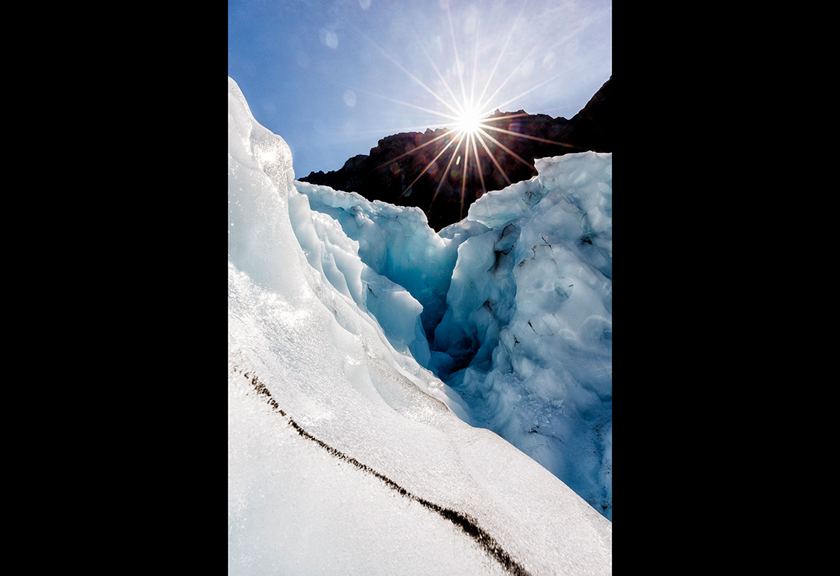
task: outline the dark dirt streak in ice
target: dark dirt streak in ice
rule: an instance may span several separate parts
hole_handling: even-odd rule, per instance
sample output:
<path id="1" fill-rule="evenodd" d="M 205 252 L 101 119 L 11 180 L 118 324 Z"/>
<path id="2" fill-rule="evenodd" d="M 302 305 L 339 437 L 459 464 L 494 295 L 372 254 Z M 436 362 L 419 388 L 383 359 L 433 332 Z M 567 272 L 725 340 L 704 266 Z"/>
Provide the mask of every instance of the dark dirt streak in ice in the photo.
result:
<path id="1" fill-rule="evenodd" d="M 265 396 L 275 412 L 288 419 L 289 424 L 295 429 L 300 436 L 315 443 L 332 455 L 379 479 L 387 486 L 401 495 L 418 503 L 453 523 L 474 540 L 505 569 L 514 576 L 530 576 L 530 573 L 507 553 L 496 540 L 477 524 L 475 519 L 462 512 L 441 506 L 411 493 L 386 476 L 329 445 L 307 432 L 284 411 L 272 397 L 265 385 L 254 375 L 242 370 L 233 369 L 238 373 L 243 375 L 260 395 Z"/>

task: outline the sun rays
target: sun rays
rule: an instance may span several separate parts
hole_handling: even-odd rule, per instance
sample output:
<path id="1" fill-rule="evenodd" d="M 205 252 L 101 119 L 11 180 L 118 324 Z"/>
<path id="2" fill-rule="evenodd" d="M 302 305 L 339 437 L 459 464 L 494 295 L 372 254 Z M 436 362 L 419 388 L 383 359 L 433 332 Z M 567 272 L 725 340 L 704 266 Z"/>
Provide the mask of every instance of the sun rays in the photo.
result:
<path id="1" fill-rule="evenodd" d="M 528 114 L 505 114 L 498 111 L 556 79 L 559 75 L 541 81 L 512 96 L 503 90 L 521 80 L 516 76 L 537 48 L 536 44 L 503 78 L 499 71 L 517 24 L 522 14 L 521 10 L 509 28 L 500 49 L 487 58 L 487 52 L 481 53 L 480 21 L 476 18 L 473 23 L 471 47 L 467 37 L 460 50 L 451 12 L 445 9 L 450 56 L 436 61 L 429 52 L 429 48 L 412 28 L 413 37 L 432 73 L 433 80 L 422 80 L 420 72 L 415 73 L 370 38 L 362 34 L 385 58 L 410 79 L 419 94 L 433 97 L 431 105 L 418 99 L 411 102 L 379 94 L 368 93 L 388 101 L 428 114 L 437 119 L 429 122 L 430 126 L 438 126 L 434 137 L 381 163 L 377 168 L 400 171 L 399 161 L 410 155 L 423 154 L 420 172 L 404 178 L 398 200 L 411 194 L 414 187 L 424 175 L 437 180 L 434 192 L 425 211 L 428 218 L 445 184 L 460 195 L 460 220 L 464 217 L 465 200 L 468 196 L 476 199 L 487 192 L 488 183 L 484 168 L 495 169 L 507 185 L 512 184 L 512 178 L 502 165 L 501 158 L 511 158 L 535 174 L 536 170 L 532 163 L 518 154 L 501 140 L 518 138 L 563 146 L 567 144 L 510 130 L 509 122 Z M 485 72 L 483 82 L 477 82 L 481 71 Z M 442 34 L 437 40 L 440 52 Z"/>

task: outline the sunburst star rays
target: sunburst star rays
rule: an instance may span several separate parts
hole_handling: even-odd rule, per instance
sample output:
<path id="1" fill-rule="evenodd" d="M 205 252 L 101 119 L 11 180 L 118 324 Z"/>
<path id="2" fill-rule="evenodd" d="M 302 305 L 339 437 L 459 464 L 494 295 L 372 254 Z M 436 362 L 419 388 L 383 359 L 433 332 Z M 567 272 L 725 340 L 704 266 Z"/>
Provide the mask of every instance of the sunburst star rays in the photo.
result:
<path id="1" fill-rule="evenodd" d="M 398 162 L 427 148 L 433 153 L 432 159 L 425 153 L 422 168 L 412 179 L 406 187 L 404 183 L 397 201 L 408 195 L 424 175 L 439 179 L 425 212 L 428 218 L 446 182 L 450 181 L 451 190 L 460 196 L 460 219 L 463 215 L 466 195 L 477 198 L 487 192 L 486 163 L 487 158 L 508 185 L 512 182 L 511 175 L 502 166 L 497 155 L 507 155 L 536 174 L 534 165 L 490 133 L 512 137 L 570 148 L 576 148 L 569 144 L 514 131 L 495 124 L 529 115 L 525 113 L 502 114 L 498 110 L 558 79 L 562 74 L 555 75 L 522 91 L 513 97 L 497 98 L 538 47 L 532 47 L 517 65 L 494 87 L 492 81 L 499 71 L 522 11 L 517 16 L 510 29 L 498 54 L 493 54 L 493 64 L 477 97 L 476 83 L 480 68 L 480 41 L 477 21 L 473 30 L 472 52 L 466 51 L 462 60 L 451 12 L 446 8 L 448 29 L 453 57 L 450 61 L 444 61 L 445 75 L 415 30 L 411 31 L 437 80 L 430 86 L 369 37 L 360 32 L 382 55 L 432 98 L 443 109 L 438 109 L 363 90 L 359 91 L 435 116 L 441 120 L 435 124 L 445 129 L 443 133 L 381 163 L 377 169 L 389 166 L 402 169 Z M 449 151 L 445 170 L 440 170 L 438 162 Z M 458 77 L 454 84 L 447 80 L 447 75 Z"/>

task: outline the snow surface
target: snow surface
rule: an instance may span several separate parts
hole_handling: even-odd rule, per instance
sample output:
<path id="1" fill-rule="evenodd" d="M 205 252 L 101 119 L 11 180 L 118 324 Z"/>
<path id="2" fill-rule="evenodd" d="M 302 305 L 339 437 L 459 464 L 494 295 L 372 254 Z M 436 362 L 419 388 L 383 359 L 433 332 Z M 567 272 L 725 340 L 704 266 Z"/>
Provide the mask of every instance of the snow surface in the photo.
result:
<path id="1" fill-rule="evenodd" d="M 229 78 L 229 263 L 229 395 L 229 574 L 607 574 L 611 572 L 611 522 L 543 466 L 492 431 L 466 422 L 486 423 L 513 410 L 494 406 L 530 406 L 512 395 L 550 397 L 557 410 L 533 407 L 532 414 L 550 419 L 563 412 L 601 414 L 594 406 L 609 395 L 609 378 L 598 379 L 588 357 L 600 369 L 608 363 L 609 302 L 602 300 L 609 267 L 608 194 L 602 178 L 577 175 L 583 190 L 600 189 L 602 196 L 534 203 L 529 211 L 511 198 L 508 188 L 475 204 L 466 220 L 435 235 L 419 210 L 360 201 L 359 196 L 294 182 L 291 155 L 286 142 L 257 123 L 236 83 Z M 549 204 L 581 221 L 593 243 L 556 254 L 565 238 L 545 236 L 547 247 L 532 248 L 540 218 L 557 218 Z M 502 294 L 512 280 L 492 277 L 476 295 L 464 283 L 508 244 L 512 248 L 495 270 L 525 262 L 513 280 L 518 292 Z M 549 391 L 554 356 L 574 362 L 560 392 Z M 550 309 L 555 315 L 577 296 L 586 310 L 547 321 L 541 312 Z M 484 330 L 470 346 L 443 334 L 446 325 L 470 338 Z M 466 313 L 486 293 L 494 311 Z M 545 424 L 569 442 L 574 424 L 561 425 Z M 580 269 L 580 256 L 591 252 L 601 268 Z M 551 282 L 531 269 L 553 259 Z M 532 336 L 525 333 L 527 319 L 543 318 Z M 550 348 L 569 335 L 578 343 L 558 350 Z M 493 405 L 475 400 L 482 394 L 496 395 Z M 599 218 L 579 214 L 599 205 Z M 478 353 L 469 359 L 460 351 L 477 346 Z M 497 390 L 508 383 L 519 387 L 514 393 Z M 442 374 L 458 385 L 451 388 L 434 374 Z M 519 345 L 528 347 L 529 356 L 519 355 Z"/>

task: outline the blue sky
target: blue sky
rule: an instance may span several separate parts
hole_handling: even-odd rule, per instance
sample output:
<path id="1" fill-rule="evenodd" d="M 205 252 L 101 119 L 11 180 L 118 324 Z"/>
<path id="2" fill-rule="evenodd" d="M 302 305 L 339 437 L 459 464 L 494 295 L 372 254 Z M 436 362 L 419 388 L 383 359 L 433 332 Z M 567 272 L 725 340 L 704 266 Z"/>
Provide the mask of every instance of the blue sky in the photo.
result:
<path id="1" fill-rule="evenodd" d="M 228 75 L 238 83 L 257 121 L 289 143 L 297 179 L 314 171 L 338 170 L 347 158 L 368 153 L 380 138 L 399 132 L 452 125 L 462 106 L 484 104 L 483 112 L 519 110 L 571 118 L 612 74 L 612 0 L 470 0 L 228 0 Z"/>

